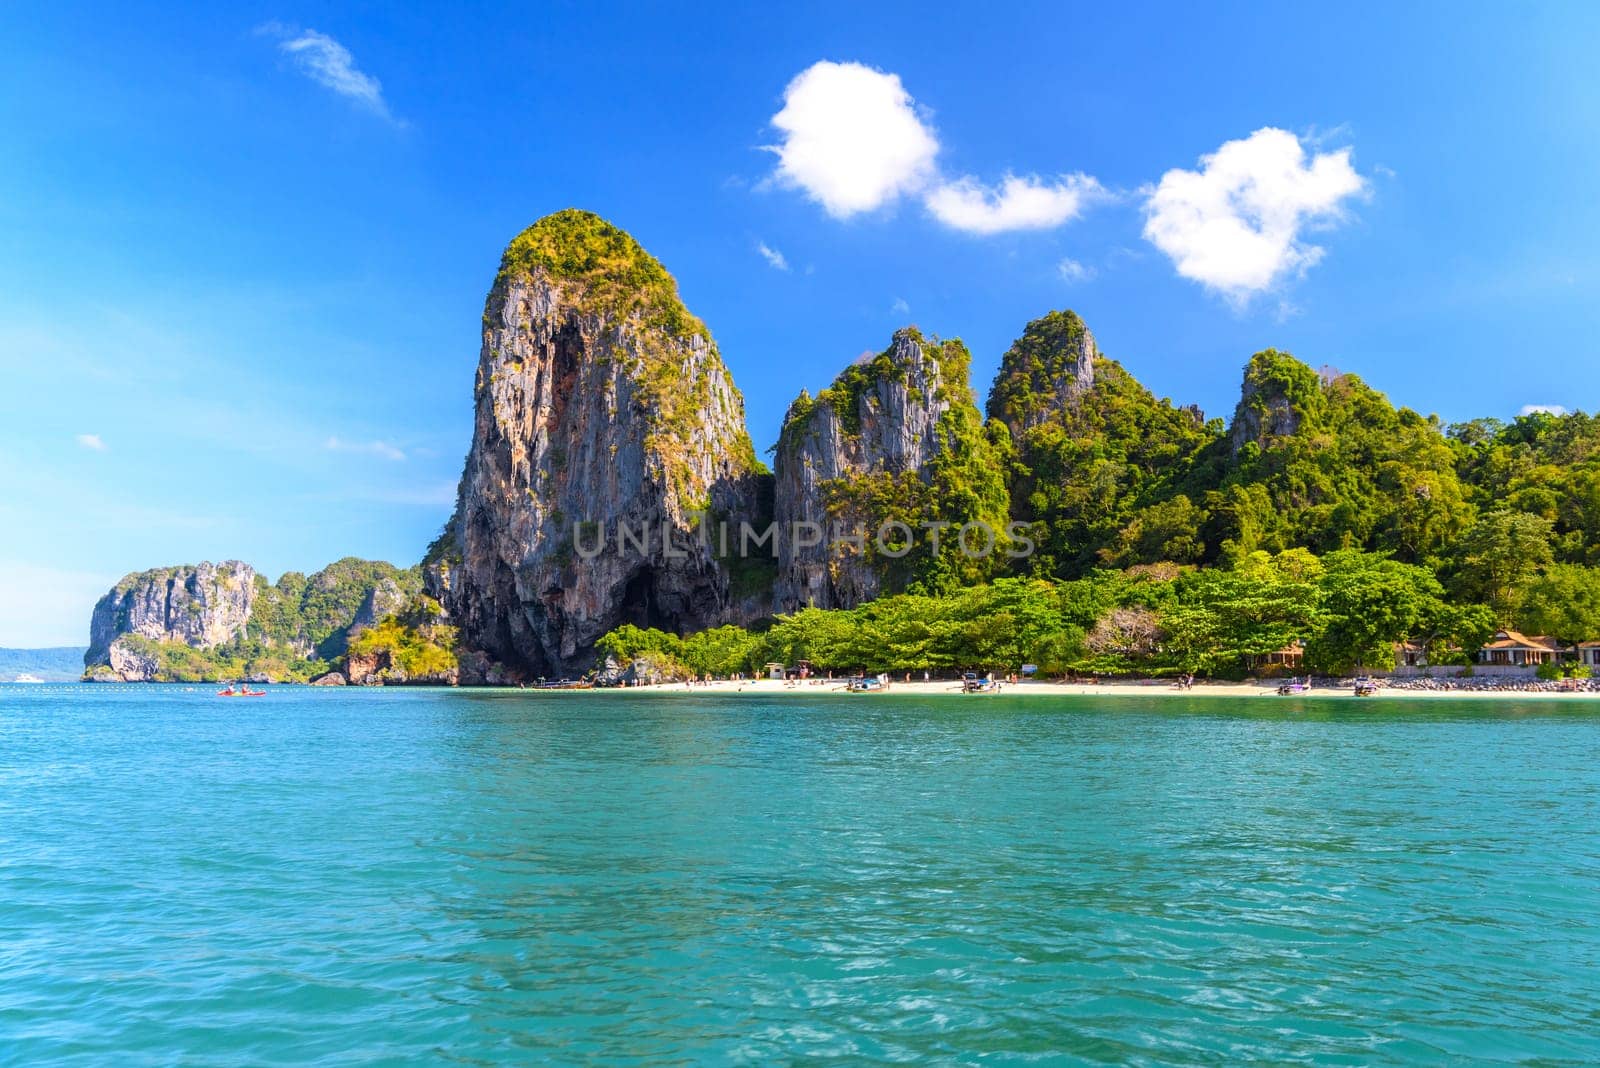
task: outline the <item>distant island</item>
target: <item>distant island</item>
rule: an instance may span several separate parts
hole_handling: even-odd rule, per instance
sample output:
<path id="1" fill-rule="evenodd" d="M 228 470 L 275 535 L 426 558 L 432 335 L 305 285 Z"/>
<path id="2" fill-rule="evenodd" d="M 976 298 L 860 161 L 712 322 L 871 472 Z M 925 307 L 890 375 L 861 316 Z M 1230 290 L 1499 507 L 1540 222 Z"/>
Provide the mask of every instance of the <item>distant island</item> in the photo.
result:
<path id="1" fill-rule="evenodd" d="M 587 211 L 566 210 L 544 218 L 510 242 L 488 294 L 474 391 L 475 421 L 454 513 L 422 561 L 408 568 L 352 559 L 271 582 L 240 561 L 156 569 L 127 576 L 96 605 L 84 678 L 108 681 L 252 679 L 350 684 L 503 684 L 592 674 L 604 683 L 756 673 L 765 665 L 806 663 L 818 671 L 947 671 L 970 667 L 1104 675 L 1330 673 L 1454 667 L 1581 679 L 1600 661 L 1600 421 L 1580 412 L 1447 424 L 1392 403 L 1357 377 L 1267 348 L 1246 361 L 1239 403 L 1227 422 L 1157 397 L 1101 351 L 1076 313 L 1055 310 L 1026 325 L 1005 355 L 981 412 L 970 384 L 967 346 L 907 326 L 814 397 L 803 391 L 789 407 L 769 470 L 752 447 L 740 395 L 706 326 L 683 306 L 672 276 L 626 233 Z"/>
<path id="2" fill-rule="evenodd" d="M 49 647 L 24 649 L 0 648 L 0 682 L 29 681 L 56 682 L 77 680 L 83 672 L 85 649 L 81 647 Z"/>

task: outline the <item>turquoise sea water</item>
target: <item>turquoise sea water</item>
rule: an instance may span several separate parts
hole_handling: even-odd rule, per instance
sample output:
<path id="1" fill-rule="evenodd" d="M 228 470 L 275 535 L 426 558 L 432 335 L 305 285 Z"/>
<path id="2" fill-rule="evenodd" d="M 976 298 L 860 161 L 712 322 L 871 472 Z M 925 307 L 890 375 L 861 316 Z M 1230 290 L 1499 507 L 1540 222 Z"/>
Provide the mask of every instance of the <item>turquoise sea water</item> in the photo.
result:
<path id="1" fill-rule="evenodd" d="M 278 689 L 260 701 L 218 701 L 206 687 L 0 687 L 0 1062 L 109 1064 L 910 1062 L 1359 1063 L 1480 1060 L 1573 1063 L 1600 1060 L 1600 704 L 1167 699 L 791 698 Z"/>

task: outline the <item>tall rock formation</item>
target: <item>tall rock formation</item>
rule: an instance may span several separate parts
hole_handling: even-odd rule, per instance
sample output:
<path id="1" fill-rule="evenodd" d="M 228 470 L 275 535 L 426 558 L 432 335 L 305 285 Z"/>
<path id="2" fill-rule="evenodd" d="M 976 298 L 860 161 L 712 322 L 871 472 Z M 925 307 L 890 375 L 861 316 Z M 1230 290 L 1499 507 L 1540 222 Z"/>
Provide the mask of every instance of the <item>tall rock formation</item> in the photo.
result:
<path id="1" fill-rule="evenodd" d="M 1230 430 L 1232 454 L 1237 457 L 1247 444 L 1253 443 L 1263 449 L 1271 448 L 1276 441 L 1296 436 L 1306 418 L 1317 418 L 1325 407 L 1323 385 L 1316 371 L 1288 354 L 1269 349 L 1255 354 L 1246 366 L 1241 393 Z"/>
<path id="2" fill-rule="evenodd" d="M 1072 311 L 1054 311 L 1030 323 L 1004 355 L 988 401 L 989 418 L 1008 429 L 1017 461 L 1008 474 L 1014 518 L 1029 525 L 1037 551 L 1028 566 L 1041 573 L 1071 576 L 1093 567 L 1147 562 L 1147 556 L 1187 563 L 1199 558 L 1205 547 L 1197 538 L 1180 536 L 1194 525 L 1193 503 L 1177 491 L 1217 432 L 1195 408 L 1180 409 L 1150 393 L 1116 362 L 1102 355 L 1083 320 Z M 1152 516 L 1145 511 L 1154 505 L 1163 508 Z"/>
<path id="3" fill-rule="evenodd" d="M 134 634 L 158 641 L 180 642 L 198 649 L 219 646 L 245 633 L 257 592 L 255 569 L 237 560 L 218 563 L 203 562 L 198 565 L 153 569 L 126 576 L 96 603 L 91 622 L 89 658 L 98 661 L 104 657 L 113 641 L 121 635 Z"/>
<path id="4" fill-rule="evenodd" d="M 475 426 L 454 515 L 427 562 L 429 588 L 448 608 L 466 646 L 486 654 L 508 678 L 578 673 L 592 666 L 594 641 L 623 622 L 686 632 L 762 612 L 766 605 L 742 601 L 731 568 L 699 533 L 702 516 L 733 525 L 758 518 L 762 471 L 745 428 L 743 402 L 706 327 L 682 306 L 674 280 L 632 237 L 591 213 L 568 209 L 542 219 L 510 242 L 486 303 L 475 393 Z"/>
<path id="5" fill-rule="evenodd" d="M 775 458 L 775 517 L 779 533 L 776 609 L 850 607 L 918 581 L 952 580 L 988 571 L 995 557 L 958 559 L 951 551 L 955 530 L 975 519 L 991 525 L 997 538 L 1004 538 L 1005 508 L 1001 466 L 984 431 L 968 385 L 969 353 L 961 341 L 929 339 L 914 327 L 897 331 L 888 349 L 847 369 L 815 399 L 803 392 L 787 412 Z M 885 523 L 904 523 L 915 534 L 907 554 L 895 556 L 906 543 L 900 529 L 878 542 Z M 936 553 L 925 523 L 950 523 Z"/>
<path id="6" fill-rule="evenodd" d="M 133 654 L 135 644 L 121 640 L 130 635 L 150 641 L 176 643 L 199 649 L 212 649 L 244 635 L 257 596 L 257 575 L 252 567 L 236 560 L 219 563 L 154 569 L 126 576 L 96 603 L 91 620 L 90 648 L 85 655 L 85 667 L 105 666 L 125 681 L 141 681 L 151 677 L 147 658 Z"/>
<path id="7" fill-rule="evenodd" d="M 1075 311 L 1054 311 L 1029 324 L 1007 352 L 988 399 L 988 416 L 1006 424 L 1016 440 L 1043 423 L 1060 419 L 1062 413 L 1077 406 L 1080 400 L 1092 390 L 1095 382 L 1095 364 L 1099 354 L 1093 335 Z"/>

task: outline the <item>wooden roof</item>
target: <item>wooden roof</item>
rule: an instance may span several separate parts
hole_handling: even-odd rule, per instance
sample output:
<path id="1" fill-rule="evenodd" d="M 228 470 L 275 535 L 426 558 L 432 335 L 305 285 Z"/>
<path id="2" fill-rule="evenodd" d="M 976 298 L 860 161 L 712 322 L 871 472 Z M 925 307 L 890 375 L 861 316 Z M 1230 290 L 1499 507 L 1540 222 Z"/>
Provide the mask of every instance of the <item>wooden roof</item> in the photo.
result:
<path id="1" fill-rule="evenodd" d="M 1526 636 L 1514 630 L 1504 629 L 1495 633 L 1495 640 L 1485 645 L 1485 649 L 1505 649 L 1522 648 L 1543 651 L 1559 651 L 1562 647 L 1555 639 L 1547 636 Z"/>

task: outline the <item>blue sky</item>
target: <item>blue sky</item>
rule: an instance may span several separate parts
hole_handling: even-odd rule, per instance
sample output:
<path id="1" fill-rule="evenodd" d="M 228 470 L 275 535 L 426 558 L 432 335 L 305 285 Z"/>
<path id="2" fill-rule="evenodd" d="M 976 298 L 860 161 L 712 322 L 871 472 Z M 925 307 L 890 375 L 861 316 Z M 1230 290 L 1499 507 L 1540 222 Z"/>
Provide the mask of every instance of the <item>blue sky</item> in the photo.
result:
<path id="1" fill-rule="evenodd" d="M 677 275 L 686 303 L 711 326 L 746 398 L 758 449 L 774 441 L 784 406 L 908 322 L 970 343 L 979 394 L 1023 323 L 1053 308 L 1076 308 L 1111 354 L 1160 394 L 1228 415 L 1245 359 L 1267 345 L 1359 373 L 1400 402 L 1453 420 L 1541 405 L 1600 408 L 1595 339 L 1600 332 L 1600 84 L 1593 79 L 1600 15 L 1597 5 L 1253 6 L 1151 5 L 1128 15 L 1103 4 L 979 9 L 924 4 L 697 7 L 690 13 L 584 4 L 478 5 L 435 16 L 374 5 L 6 5 L 0 30 L 0 646 L 83 642 L 93 599 L 129 569 L 236 556 L 274 576 L 352 554 L 412 563 L 445 519 L 467 442 L 482 300 L 505 242 L 540 215 L 571 205 L 594 209 L 632 232 Z"/>

